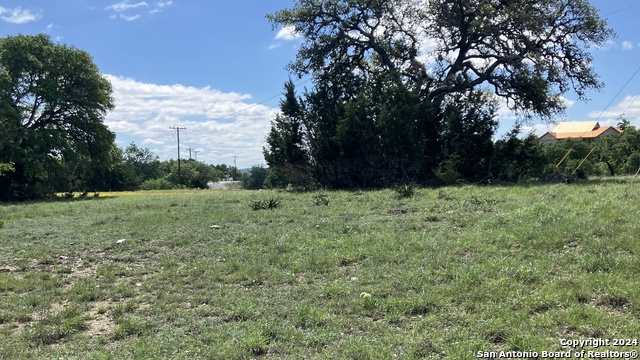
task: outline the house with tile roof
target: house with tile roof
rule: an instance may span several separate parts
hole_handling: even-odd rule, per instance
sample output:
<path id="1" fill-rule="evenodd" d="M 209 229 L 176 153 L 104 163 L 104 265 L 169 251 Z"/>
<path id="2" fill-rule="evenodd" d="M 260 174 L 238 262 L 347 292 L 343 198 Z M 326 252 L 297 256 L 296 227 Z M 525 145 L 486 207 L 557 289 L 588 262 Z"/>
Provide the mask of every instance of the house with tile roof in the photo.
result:
<path id="1" fill-rule="evenodd" d="M 539 138 L 540 145 L 543 145 L 560 140 L 573 138 L 574 139 L 581 139 L 585 141 L 591 141 L 610 135 L 619 134 L 623 131 L 621 129 L 613 126 L 602 126 L 596 121 L 587 121 L 585 122 L 561 122 L 555 127 L 554 131 L 546 133 Z"/>

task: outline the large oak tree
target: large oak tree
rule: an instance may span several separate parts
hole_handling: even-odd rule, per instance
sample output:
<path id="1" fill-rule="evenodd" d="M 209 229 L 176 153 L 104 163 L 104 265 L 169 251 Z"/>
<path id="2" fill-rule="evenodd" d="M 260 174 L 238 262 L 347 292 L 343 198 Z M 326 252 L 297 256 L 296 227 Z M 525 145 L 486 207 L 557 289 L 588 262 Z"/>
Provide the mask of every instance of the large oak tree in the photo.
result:
<path id="1" fill-rule="evenodd" d="M 401 116 L 393 116 L 406 127 L 403 134 L 423 152 L 412 157 L 422 160 L 422 170 L 414 173 L 425 175 L 436 167 L 447 141 L 444 136 L 448 104 L 467 97 L 474 98 L 478 91 L 504 99 L 508 106 L 524 120 L 534 117 L 550 120 L 565 110 L 563 95 L 571 91 L 584 100 L 589 91 L 603 87 L 592 67 L 591 48 L 603 45 L 614 35 L 588 0 L 297 0 L 293 7 L 268 15 L 273 25 L 288 27 L 301 37 L 302 42 L 296 58 L 288 67 L 293 74 L 300 76 L 311 75 L 315 85 L 306 100 L 311 103 L 320 96 L 331 106 L 323 114 L 313 113 L 306 117 L 322 118 L 322 124 L 307 121 L 306 129 L 312 162 L 321 163 L 314 156 L 313 143 L 324 143 L 315 138 L 320 127 L 331 138 L 335 139 L 337 130 L 326 132 L 326 126 L 337 128 L 344 113 L 331 120 L 336 105 L 379 97 L 368 111 L 360 112 L 378 133 L 371 136 L 383 137 L 387 130 L 379 128 L 382 119 L 389 120 L 388 108 L 396 108 Z M 410 99 L 409 111 L 395 99 Z M 463 106 L 460 111 L 478 112 Z M 464 114 L 454 115 L 450 116 L 469 117 Z M 387 101 L 389 94 L 395 98 Z"/>
<path id="2" fill-rule="evenodd" d="M 86 174 L 77 173 L 109 161 L 114 144 L 114 135 L 103 122 L 105 114 L 114 107 L 111 85 L 102 75 L 88 53 L 72 47 L 55 43 L 45 34 L 35 36 L 21 35 L 0 39 L 0 126 L 3 134 L 0 143 L 0 163 L 12 164 L 11 170 L 0 174 L 1 199 L 14 199 L 38 197 L 59 189 L 52 188 L 63 176 L 70 182 L 82 181 Z"/>

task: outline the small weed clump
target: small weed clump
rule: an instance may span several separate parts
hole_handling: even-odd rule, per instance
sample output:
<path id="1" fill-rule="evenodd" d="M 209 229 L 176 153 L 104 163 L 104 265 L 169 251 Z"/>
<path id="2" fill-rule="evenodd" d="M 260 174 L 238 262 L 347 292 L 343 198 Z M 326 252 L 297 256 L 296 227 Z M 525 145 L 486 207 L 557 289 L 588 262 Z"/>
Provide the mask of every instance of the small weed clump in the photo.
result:
<path id="1" fill-rule="evenodd" d="M 252 201 L 250 205 L 250 206 L 254 211 L 261 210 L 272 210 L 278 208 L 280 205 L 280 201 L 274 198 L 270 198 L 266 200 L 262 200 Z"/>
<path id="2" fill-rule="evenodd" d="M 329 202 L 329 198 L 328 195 L 324 194 L 319 194 L 315 196 L 314 195 L 313 201 L 316 206 L 322 206 L 320 205 L 328 206 Z"/>
<path id="3" fill-rule="evenodd" d="M 400 198 L 406 198 L 413 197 L 415 194 L 418 186 L 413 183 L 409 183 L 407 184 L 402 184 L 394 186 L 394 190 Z"/>

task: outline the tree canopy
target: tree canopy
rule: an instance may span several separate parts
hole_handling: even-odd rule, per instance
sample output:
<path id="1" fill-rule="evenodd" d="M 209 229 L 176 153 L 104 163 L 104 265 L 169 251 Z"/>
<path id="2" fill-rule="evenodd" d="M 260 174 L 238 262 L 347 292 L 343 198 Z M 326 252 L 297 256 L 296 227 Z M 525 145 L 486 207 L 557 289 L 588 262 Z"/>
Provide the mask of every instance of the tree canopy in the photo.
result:
<path id="1" fill-rule="evenodd" d="M 0 175 L 1 199 L 16 199 L 42 196 L 53 191 L 51 181 L 54 174 L 66 174 L 69 182 L 81 181 L 89 168 L 110 162 L 115 137 L 103 122 L 104 116 L 114 107 L 111 85 L 101 74 L 88 53 L 69 46 L 54 43 L 47 35 L 40 34 L 35 36 L 21 35 L 0 39 L 0 124 L 4 134 L 1 142 L 0 163 L 12 163 L 12 169 Z"/>
<path id="2" fill-rule="evenodd" d="M 465 144 L 459 131 L 450 138 L 452 121 L 457 118 L 459 130 L 470 128 L 465 121 L 477 121 L 487 127 L 478 132 L 468 132 L 480 143 L 485 143 L 495 132 L 496 99 L 500 98 L 524 121 L 535 116 L 549 121 L 566 108 L 562 96 L 570 91 L 585 100 L 588 92 L 603 86 L 593 69 L 589 48 L 603 45 L 614 35 L 587 0 L 323 0 L 297 0 L 292 8 L 281 10 L 268 16 L 273 25 L 289 27 L 303 39 L 295 60 L 288 65 L 289 71 L 300 77 L 311 74 L 315 85 L 305 95 L 300 106 L 304 114 L 299 116 L 308 157 L 317 177 L 334 177 L 346 168 L 359 171 L 382 170 L 366 179 L 343 179 L 333 184 L 371 184 L 433 175 L 442 162 L 451 158 L 451 153 L 464 159 L 471 153 L 451 148 L 453 143 Z M 281 123 L 276 121 L 269 137 L 273 140 Z M 452 110 L 451 103 L 467 103 Z"/>
<path id="3" fill-rule="evenodd" d="M 395 80 L 419 91 L 422 97 L 435 104 L 437 110 L 447 94 L 464 92 L 482 85 L 491 88 L 496 95 L 506 98 L 513 110 L 549 117 L 564 109 L 562 94 L 571 90 L 583 99 L 588 91 L 602 86 L 591 66 L 592 59 L 588 51 L 590 46 L 601 46 L 614 34 L 587 0 L 543 0 L 539 1 L 517 0 L 422 0 L 298 0 L 293 8 L 282 10 L 268 16 L 273 24 L 292 27 L 304 39 L 296 59 L 288 66 L 296 75 L 313 74 L 317 80 L 341 81 L 339 74 L 356 71 L 360 77 L 374 76 L 382 72 L 393 74 Z"/>

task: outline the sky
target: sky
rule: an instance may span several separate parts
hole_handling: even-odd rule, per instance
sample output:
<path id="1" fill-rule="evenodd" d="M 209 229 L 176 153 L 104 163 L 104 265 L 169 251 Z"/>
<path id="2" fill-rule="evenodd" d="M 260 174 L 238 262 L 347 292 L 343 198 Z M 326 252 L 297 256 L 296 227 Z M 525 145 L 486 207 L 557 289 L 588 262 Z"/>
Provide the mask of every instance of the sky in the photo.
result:
<path id="1" fill-rule="evenodd" d="M 211 164 L 226 164 L 243 168 L 265 163 L 262 152 L 270 125 L 278 109 L 285 82 L 292 76 L 284 67 L 295 58 L 300 41 L 285 29 L 273 28 L 265 15 L 294 5 L 294 0 L 264 1 L 260 0 L 213 1 L 207 0 L 0 0 L 0 36 L 47 33 L 56 43 L 69 45 L 90 53 L 103 75 L 112 83 L 116 108 L 106 116 L 105 123 L 116 135 L 116 143 L 123 148 L 133 141 L 139 147 L 149 148 L 163 160 L 178 158 L 178 134 L 180 139 L 180 158 L 185 159 L 190 157 Z M 640 2 L 636 0 L 590 0 L 617 35 L 607 46 L 592 50 L 595 70 L 605 84 L 604 90 L 587 93 L 588 102 L 579 101 L 572 92 L 565 95 L 569 108 L 559 121 L 599 121 L 601 125 L 615 125 L 622 114 L 640 129 L 640 69 Z M 499 114 L 500 126 L 496 138 L 509 131 L 514 123 L 513 115 L 504 109 Z M 554 125 L 534 122 L 523 129 L 540 135 L 553 129 Z M 310 85 L 309 79 L 292 77 L 299 89 Z"/>

